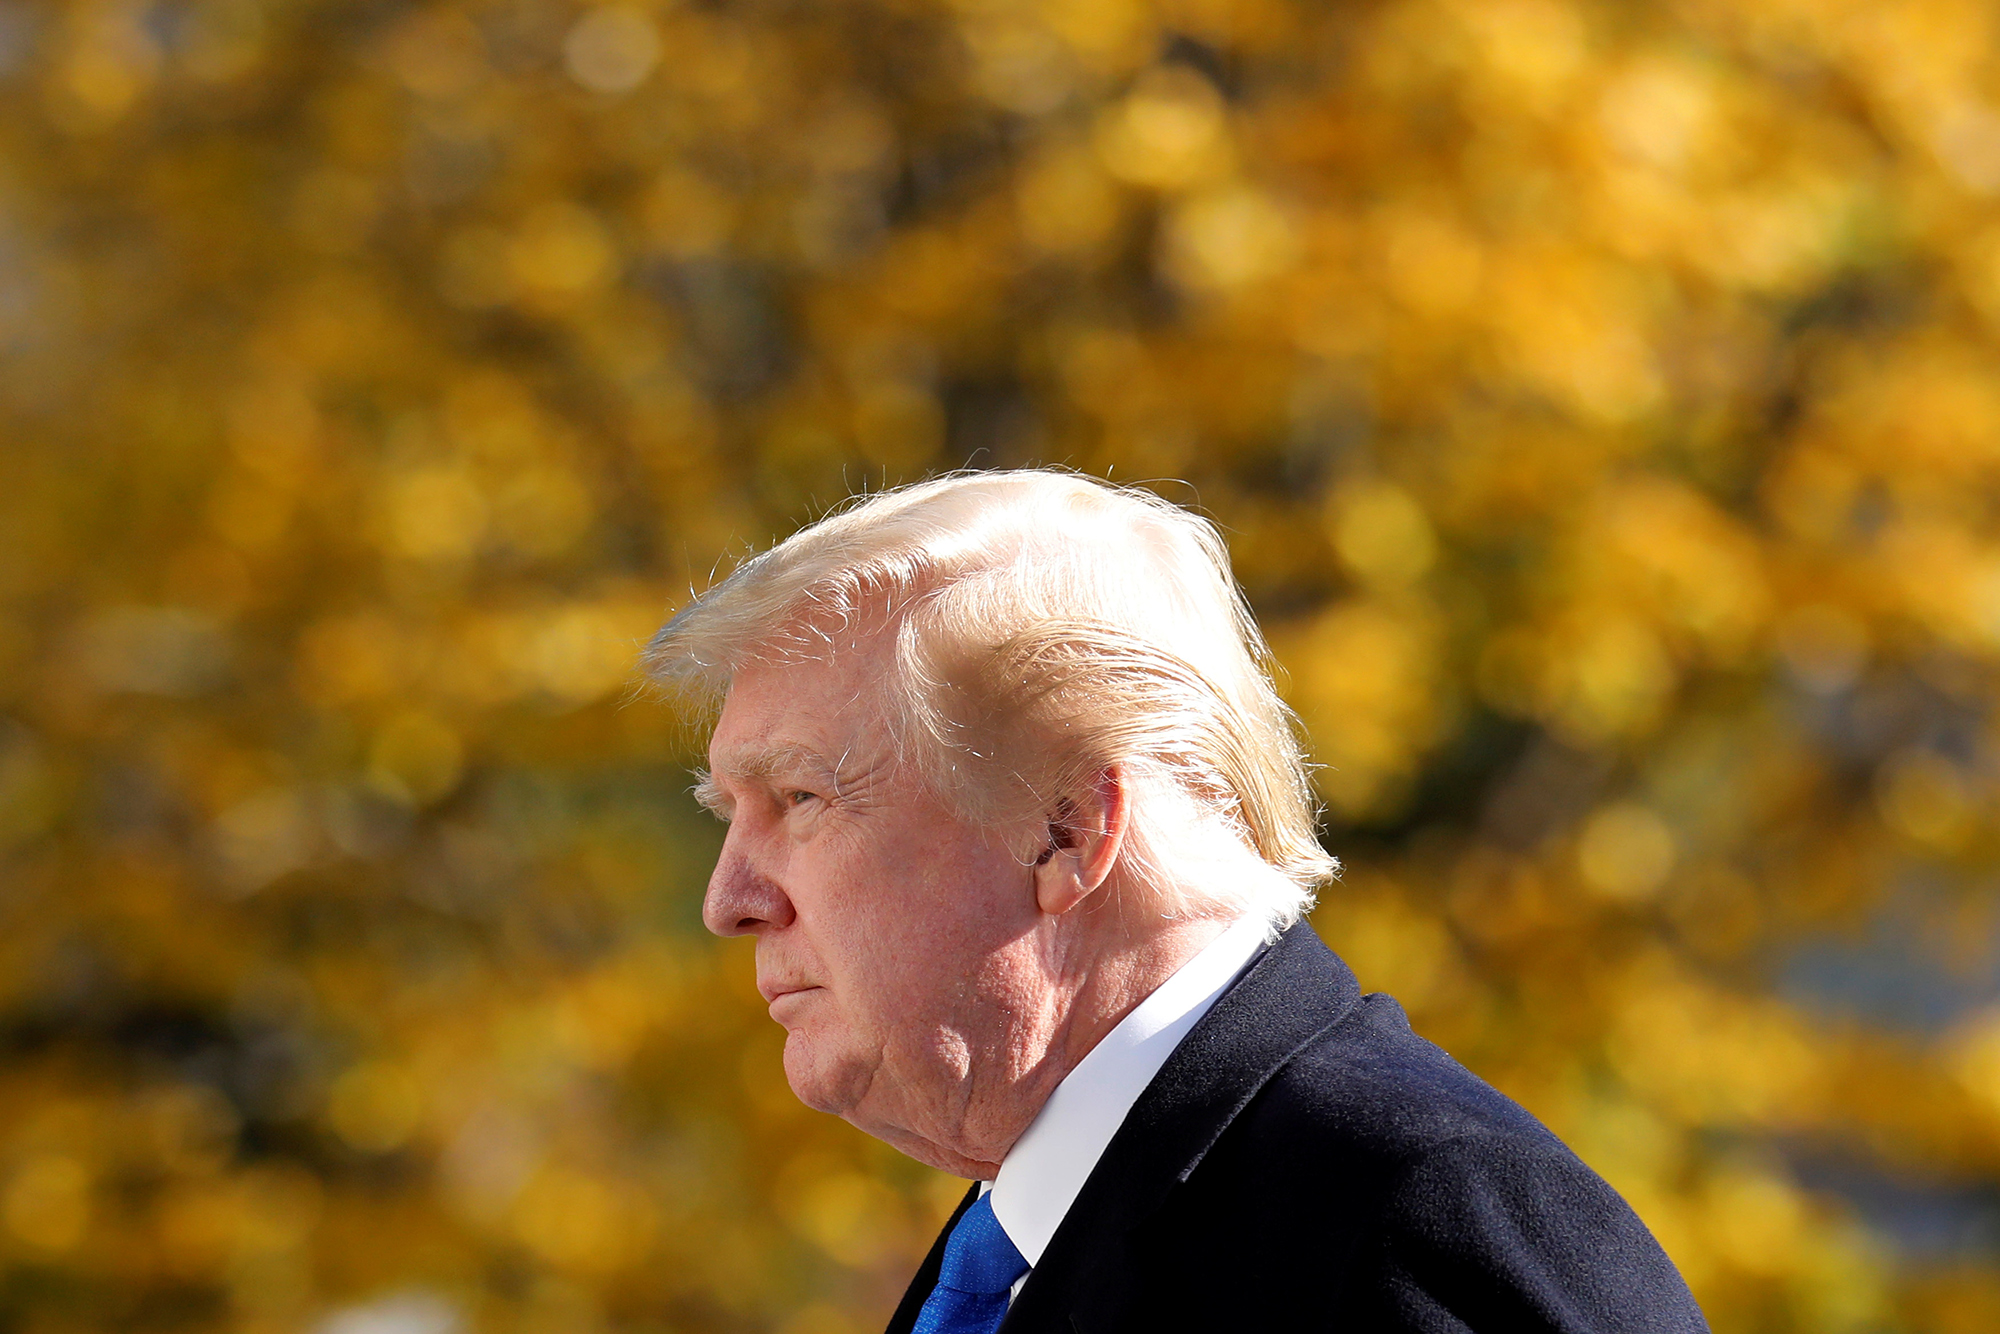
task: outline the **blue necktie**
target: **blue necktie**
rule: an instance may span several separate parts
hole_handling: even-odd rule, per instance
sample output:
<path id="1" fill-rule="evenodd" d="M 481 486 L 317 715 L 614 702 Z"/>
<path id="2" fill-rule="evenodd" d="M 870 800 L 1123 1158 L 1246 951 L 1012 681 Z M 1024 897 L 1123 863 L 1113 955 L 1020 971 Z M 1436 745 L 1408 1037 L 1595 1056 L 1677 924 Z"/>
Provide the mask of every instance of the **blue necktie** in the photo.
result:
<path id="1" fill-rule="evenodd" d="M 912 1334 L 993 1334 L 1008 1310 L 1009 1289 L 1031 1267 L 1007 1236 L 993 1210 L 989 1191 L 967 1208 L 956 1223 L 946 1243 L 938 1282 L 918 1314 Z"/>

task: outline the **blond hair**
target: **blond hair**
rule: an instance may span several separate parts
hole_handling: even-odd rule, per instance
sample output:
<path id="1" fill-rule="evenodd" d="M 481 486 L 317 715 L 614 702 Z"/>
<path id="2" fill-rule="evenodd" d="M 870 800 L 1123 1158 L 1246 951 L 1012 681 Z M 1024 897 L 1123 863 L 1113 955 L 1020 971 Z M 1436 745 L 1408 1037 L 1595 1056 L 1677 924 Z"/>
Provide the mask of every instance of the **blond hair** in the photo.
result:
<path id="1" fill-rule="evenodd" d="M 1235 916 L 1257 911 L 1277 931 L 1310 909 L 1315 889 L 1338 869 L 1316 838 L 1316 813 L 1293 720 L 1271 682 L 1269 652 L 1231 575 L 1225 545 L 1212 524 L 1149 493 L 1046 468 L 957 474 L 861 498 L 743 564 L 671 619 L 648 645 L 644 663 L 654 679 L 720 697 L 739 666 L 825 658 L 841 632 L 879 615 L 896 628 L 895 674 L 885 683 L 902 750 L 954 810 L 991 823 L 1049 815 L 1117 767 L 1133 799 L 1123 861 L 1153 910 L 1172 915 Z"/>

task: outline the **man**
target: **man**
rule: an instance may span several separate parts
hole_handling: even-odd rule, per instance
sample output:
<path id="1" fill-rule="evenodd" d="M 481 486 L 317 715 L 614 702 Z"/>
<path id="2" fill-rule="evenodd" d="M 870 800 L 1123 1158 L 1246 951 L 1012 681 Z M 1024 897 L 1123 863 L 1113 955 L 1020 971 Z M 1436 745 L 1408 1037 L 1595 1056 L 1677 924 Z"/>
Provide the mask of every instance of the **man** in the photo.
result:
<path id="1" fill-rule="evenodd" d="M 1413 1034 L 1392 999 L 1360 995 L 1351 974 L 1300 919 L 1335 865 L 1320 847 L 1300 750 L 1214 528 L 1156 498 L 1063 473 L 1033 470 L 956 476 L 865 499 L 748 562 L 669 622 L 648 651 L 653 674 L 722 699 L 699 797 L 730 825 L 703 907 L 710 930 L 756 938 L 758 988 L 786 1033 L 785 1070 L 796 1095 L 929 1164 L 976 1181 L 919 1272 L 889 1328 L 897 1332 L 1265 1329 L 1662 1331 L 1706 1328 L 1677 1273 L 1624 1202 L 1529 1115 Z"/>

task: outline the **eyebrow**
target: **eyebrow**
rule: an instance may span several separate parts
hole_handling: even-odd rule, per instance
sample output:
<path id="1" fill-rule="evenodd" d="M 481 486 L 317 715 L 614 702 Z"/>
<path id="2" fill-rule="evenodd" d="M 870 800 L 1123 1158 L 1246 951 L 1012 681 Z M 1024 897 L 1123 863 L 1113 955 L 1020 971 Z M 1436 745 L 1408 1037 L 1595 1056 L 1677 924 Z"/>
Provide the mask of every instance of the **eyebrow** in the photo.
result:
<path id="1" fill-rule="evenodd" d="M 769 784 L 780 775 L 801 775 L 838 786 L 838 777 L 836 765 L 822 753 L 804 744 L 783 743 L 735 756 L 726 756 L 723 767 L 734 776 L 746 781 Z M 697 802 L 716 816 L 726 821 L 733 803 L 722 791 L 709 770 L 696 770 L 696 782 L 691 792 Z"/>
<path id="2" fill-rule="evenodd" d="M 706 769 L 698 769 L 694 771 L 696 781 L 690 791 L 696 802 L 710 813 L 720 819 L 727 821 L 729 804 L 713 780 L 712 774 Z"/>

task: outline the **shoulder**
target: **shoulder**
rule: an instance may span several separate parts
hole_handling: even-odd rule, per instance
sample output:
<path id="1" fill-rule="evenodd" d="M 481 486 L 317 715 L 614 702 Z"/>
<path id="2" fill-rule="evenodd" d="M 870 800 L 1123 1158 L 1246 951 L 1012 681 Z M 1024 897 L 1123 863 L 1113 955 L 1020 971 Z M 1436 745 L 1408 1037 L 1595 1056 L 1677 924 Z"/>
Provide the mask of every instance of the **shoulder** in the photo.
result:
<path id="1" fill-rule="evenodd" d="M 1190 1177 L 1183 1217 L 1202 1230 L 1221 1223 L 1234 1233 L 1228 1249 L 1341 1275 L 1350 1304 L 1374 1311 L 1381 1328 L 1508 1328 L 1612 1331 L 1705 1329 L 1699 1312 L 1668 1258 L 1618 1194 L 1530 1114 L 1411 1030 L 1399 1006 L 1385 995 L 1365 996 L 1275 1072 Z"/>
<path id="2" fill-rule="evenodd" d="M 1283 1193 L 1317 1191 L 1337 1182 L 1343 1199 L 1377 1209 L 1391 1208 L 1403 1183 L 1421 1180 L 1431 1164 L 1482 1158 L 1503 1172 L 1511 1164 L 1553 1164 L 1588 1171 L 1558 1139 L 1526 1111 L 1411 1030 L 1400 1006 L 1383 994 L 1366 994 L 1277 1068 L 1221 1136 L 1196 1174 L 1273 1179 L 1294 1184 Z"/>
<path id="3" fill-rule="evenodd" d="M 1399 1004 L 1384 994 L 1368 994 L 1276 1071 L 1248 1112 L 1246 1133 L 1276 1136 L 1340 1157 L 1345 1168 L 1355 1156 L 1381 1160 L 1385 1167 L 1418 1159 L 1434 1149 L 1483 1147 L 1501 1154 L 1547 1152 L 1568 1155 L 1568 1150 L 1531 1115 L 1411 1029 Z"/>
<path id="4" fill-rule="evenodd" d="M 1389 995 L 1361 993 L 1350 970 L 1303 924 L 1286 933 L 1219 1002 L 1174 1056 L 1136 1110 L 1141 1125 L 1204 1124 L 1218 1132 L 1200 1155 L 1255 1150 L 1285 1159 L 1293 1172 L 1336 1171 L 1350 1181 L 1358 1170 L 1371 1177 L 1420 1158 L 1432 1146 L 1455 1142 L 1490 1144 L 1503 1154 L 1522 1147 L 1565 1156 L 1568 1151 L 1528 1113 L 1412 1030 L 1401 1007 Z"/>

